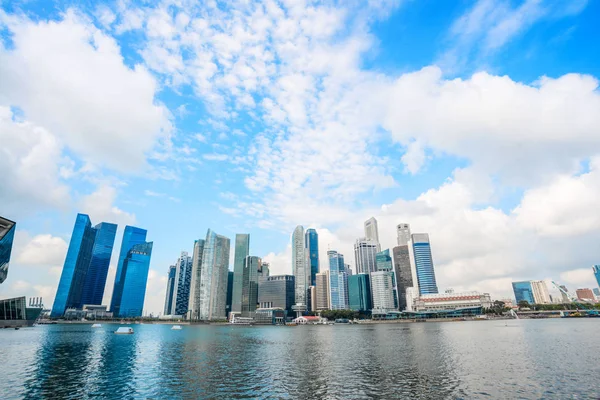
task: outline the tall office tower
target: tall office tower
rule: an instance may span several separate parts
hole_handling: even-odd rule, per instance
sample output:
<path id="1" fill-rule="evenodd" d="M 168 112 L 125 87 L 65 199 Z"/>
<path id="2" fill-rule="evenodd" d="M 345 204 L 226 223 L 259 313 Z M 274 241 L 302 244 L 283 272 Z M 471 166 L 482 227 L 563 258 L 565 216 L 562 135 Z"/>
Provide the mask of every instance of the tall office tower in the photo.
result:
<path id="1" fill-rule="evenodd" d="M 394 270 L 396 278 L 396 285 L 398 301 L 398 308 L 401 312 L 407 309 L 407 289 L 415 286 L 415 282 L 413 282 L 413 274 L 410 256 L 409 246 L 406 244 L 397 246 L 392 249 L 393 257 Z"/>
<path id="2" fill-rule="evenodd" d="M 414 306 L 415 300 L 419 295 L 418 288 L 412 287 L 407 287 L 406 289 L 405 300 L 406 306 L 404 310 L 402 311 L 406 311 L 410 312 L 414 311 Z"/>
<path id="3" fill-rule="evenodd" d="M 16 223 L 0 216 L 0 284 L 4 282 L 7 277 L 9 264 L 12 248 L 14 238 L 15 230 Z"/>
<path id="4" fill-rule="evenodd" d="M 316 279 L 316 310 L 325 310 L 330 309 L 330 297 L 329 292 L 330 288 L 329 281 L 329 270 L 325 271 L 317 274 Z"/>
<path id="5" fill-rule="evenodd" d="M 397 225 L 397 238 L 398 246 L 404 246 L 408 245 L 409 241 L 411 240 L 411 236 L 410 225 L 405 223 L 402 223 Z"/>
<path id="6" fill-rule="evenodd" d="M 592 267 L 593 271 L 593 272 L 599 287 L 600 287 L 600 265 L 595 265 Z"/>
<path id="7" fill-rule="evenodd" d="M 120 297 L 120 302 L 113 312 L 115 317 L 122 317 L 133 318 L 142 316 L 150 262 L 153 244 L 152 242 L 147 242 L 134 245 L 128 252 L 123 262 L 122 293 Z"/>
<path id="8" fill-rule="evenodd" d="M 258 299 L 259 271 L 262 276 L 262 262 L 261 258 L 254 256 L 247 256 L 244 261 L 244 265 L 242 277 L 241 315 L 248 318 L 257 308 Z"/>
<path id="9" fill-rule="evenodd" d="M 132 248 L 137 245 L 146 243 L 147 230 L 130 226 L 126 226 L 123 235 L 115 279 L 111 301 L 111 305 L 110 309 L 113 313 L 113 315 L 118 316 L 120 311 L 120 306 L 123 293 L 123 288 L 125 273 L 123 266 L 125 259 Z"/>
<path id="10" fill-rule="evenodd" d="M 315 287 L 316 283 L 316 274 L 319 273 L 319 257 L 318 236 L 317 231 L 311 228 L 306 230 L 305 237 L 305 241 L 306 251 L 308 255 L 309 262 L 310 276 L 309 284 Z"/>
<path id="11" fill-rule="evenodd" d="M 372 296 L 371 295 L 370 278 L 369 274 L 357 274 L 348 277 L 348 305 L 351 310 L 360 311 L 372 310 L 371 300 Z"/>
<path id="12" fill-rule="evenodd" d="M 192 267 L 188 310 L 191 320 L 199 320 L 200 316 L 200 303 L 202 263 L 205 242 L 202 238 L 194 241 L 194 248 L 192 258 Z"/>
<path id="13" fill-rule="evenodd" d="M 245 258 L 249 256 L 249 246 L 250 234 L 236 234 L 234 260 L 234 276 L 232 298 L 232 312 L 242 312 L 242 296 L 243 278 Z"/>
<path id="14" fill-rule="evenodd" d="M 367 240 L 371 241 L 377 244 L 377 252 L 381 251 L 380 249 L 380 245 L 378 231 L 378 227 L 377 220 L 373 217 L 372 217 L 366 221 L 365 220 L 364 227 L 366 241 Z"/>
<path id="15" fill-rule="evenodd" d="M 308 310 L 312 312 L 316 312 L 317 311 L 316 306 L 316 286 L 311 286 L 313 285 L 309 286 L 310 299 L 309 304 L 310 302 L 310 307 L 309 305 Z"/>
<path id="16" fill-rule="evenodd" d="M 225 311 L 226 307 L 227 286 L 230 249 L 230 239 L 217 234 L 209 229 L 207 233 L 203 254 L 201 277 L 199 307 L 199 319 L 204 320 L 213 320 L 226 319 Z M 234 273 L 234 287 L 235 285 L 235 271 Z"/>
<path id="17" fill-rule="evenodd" d="M 353 275 L 353 272 L 351 268 L 350 264 L 345 264 L 345 271 L 348 277 Z"/>
<path id="18" fill-rule="evenodd" d="M 307 266 L 307 262 L 308 258 L 306 252 L 305 245 L 304 228 L 300 225 L 295 228 L 292 237 L 292 270 L 295 277 L 295 303 L 300 306 L 300 310 L 307 303 L 306 299 L 309 282 L 309 272 Z"/>
<path id="19" fill-rule="evenodd" d="M 551 303 L 549 292 L 546 283 L 543 281 L 531 281 L 531 285 L 533 293 L 534 300 L 536 304 L 547 304 Z"/>
<path id="20" fill-rule="evenodd" d="M 231 313 L 232 301 L 233 286 L 234 272 L 232 271 L 228 271 L 228 282 L 227 286 L 226 307 L 226 312 L 225 314 L 228 318 L 230 311 Z"/>
<path id="21" fill-rule="evenodd" d="M 348 309 L 347 288 L 347 276 L 345 270 L 344 258 L 343 255 L 334 250 L 330 250 L 327 252 L 329 260 L 329 283 L 330 305 L 332 310 Z"/>
<path id="22" fill-rule="evenodd" d="M 376 255 L 379 250 L 379 244 L 365 238 L 361 238 L 356 241 L 354 247 L 356 267 L 356 273 L 369 273 L 376 270 Z"/>
<path id="23" fill-rule="evenodd" d="M 397 291 L 397 282 L 396 275 L 394 271 L 394 267 L 390 253 L 389 249 L 387 249 L 377 253 L 376 258 L 377 271 L 385 271 L 389 272 L 392 279 L 392 285 L 394 304 L 394 308 L 399 309 L 399 295 Z"/>
<path id="24" fill-rule="evenodd" d="M 51 314 L 52 317 L 62 317 L 67 308 L 76 308 L 81 309 L 85 300 L 89 302 L 98 300 L 97 304 L 101 303 L 113 245 L 117 226 L 113 224 L 102 223 L 92 227 L 89 216 L 84 214 L 77 214 L 76 220 L 62 272 Z"/>
<path id="25" fill-rule="evenodd" d="M 526 301 L 530 304 L 535 304 L 535 301 L 533 293 L 533 289 L 530 281 L 521 281 L 519 282 L 512 282 L 513 289 L 515 297 L 517 304 L 522 301 Z"/>
<path id="26" fill-rule="evenodd" d="M 173 303 L 174 295 L 177 270 L 176 264 L 169 267 L 166 292 L 164 309 L 163 311 L 163 315 L 174 315 L 174 301 Z"/>
<path id="27" fill-rule="evenodd" d="M 429 237 L 429 235 L 425 233 L 426 234 L 412 234 L 411 239 L 413 248 L 418 285 L 420 294 L 437 294 L 438 290 L 436 281 Z"/>
<path id="28" fill-rule="evenodd" d="M 176 284 L 174 292 L 175 311 L 174 314 L 177 315 L 187 316 L 189 304 L 191 279 L 192 275 L 192 257 L 189 256 L 187 252 L 182 251 L 181 254 L 176 263 L 176 279 L 175 277 Z"/>
<path id="29" fill-rule="evenodd" d="M 269 262 L 261 261 L 258 271 L 258 275 L 259 291 L 260 289 L 260 283 L 266 281 L 266 278 L 269 277 L 270 273 L 270 266 Z"/>
<path id="30" fill-rule="evenodd" d="M 293 306 L 295 301 L 295 280 L 293 275 L 275 275 L 273 276 L 268 276 L 259 286 L 259 304 L 261 308 L 281 308 L 291 315 Z"/>
<path id="31" fill-rule="evenodd" d="M 393 284 L 392 276 L 393 272 L 389 271 L 375 271 L 370 274 L 371 284 L 371 288 L 373 303 L 373 311 L 374 313 L 378 312 L 383 313 L 394 309 Z"/>

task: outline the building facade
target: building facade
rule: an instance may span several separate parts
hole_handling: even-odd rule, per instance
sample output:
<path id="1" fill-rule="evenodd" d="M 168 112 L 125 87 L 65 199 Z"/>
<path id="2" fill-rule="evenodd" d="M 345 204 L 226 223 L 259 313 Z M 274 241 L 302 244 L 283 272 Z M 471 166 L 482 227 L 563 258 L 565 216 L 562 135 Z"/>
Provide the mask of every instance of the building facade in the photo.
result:
<path id="1" fill-rule="evenodd" d="M 393 272 L 389 271 L 375 271 L 370 274 L 372 299 L 372 306 L 373 313 L 387 313 L 387 311 L 394 310 L 395 307 L 393 293 Z"/>
<path id="2" fill-rule="evenodd" d="M 226 308 L 227 285 L 229 266 L 230 244 L 230 239 L 217 234 L 209 229 L 207 233 L 203 254 L 201 277 L 199 305 L 199 311 L 198 315 L 200 320 L 226 320 L 225 312 Z M 234 273 L 234 286 L 235 284 L 235 271 Z"/>
<path id="3" fill-rule="evenodd" d="M 330 298 L 329 291 L 330 287 L 329 282 L 329 270 L 325 271 L 317 274 L 316 281 L 316 307 L 317 311 L 322 310 L 326 310 L 330 309 Z"/>
<path id="4" fill-rule="evenodd" d="M 401 312 L 407 309 L 407 304 L 406 297 L 408 288 L 413 288 L 415 285 L 413 281 L 413 273 L 410 255 L 409 247 L 408 243 L 403 245 L 398 245 L 392 249 L 394 269 L 396 280 L 396 285 L 398 300 L 398 308 Z"/>
<path id="5" fill-rule="evenodd" d="M 174 303 L 173 301 L 177 269 L 176 265 L 171 265 L 169 268 L 168 275 L 166 292 L 164 309 L 163 311 L 163 315 L 174 315 Z"/>
<path id="6" fill-rule="evenodd" d="M 356 274 L 348 277 L 348 308 L 355 311 L 367 311 L 372 309 L 371 297 L 371 287 L 369 274 Z"/>
<path id="7" fill-rule="evenodd" d="M 318 235 L 315 229 L 310 228 L 306 230 L 305 239 L 306 251 L 308 255 L 308 261 L 310 273 L 310 285 L 315 287 L 316 283 L 316 274 L 319 273 L 319 256 Z"/>
<path id="8" fill-rule="evenodd" d="M 576 289 L 576 291 L 577 299 L 584 302 L 588 302 L 595 303 L 596 299 L 594 294 L 592 290 L 588 288 L 579 288 L 581 289 Z"/>
<path id="9" fill-rule="evenodd" d="M 530 281 L 533 294 L 534 302 L 537 304 L 551 304 L 551 299 L 549 293 L 548 288 L 545 281 Z"/>
<path id="10" fill-rule="evenodd" d="M 397 235 L 397 242 L 398 246 L 408 246 L 411 240 L 411 234 L 410 225 L 405 223 L 401 223 L 396 226 Z"/>
<path id="11" fill-rule="evenodd" d="M 244 261 L 244 265 L 242 277 L 241 315 L 243 317 L 249 317 L 256 310 L 258 302 L 259 282 L 259 273 L 262 273 L 262 262 L 261 258 L 254 256 L 247 256 Z M 235 271 L 234 273 L 234 281 L 235 279 Z"/>
<path id="12" fill-rule="evenodd" d="M 115 317 L 124 317 L 129 318 L 140 317 L 143 315 L 143 311 L 149 267 L 151 258 L 153 242 L 146 242 L 134 245 L 127 253 L 122 266 L 122 280 L 120 302 L 112 311 Z"/>
<path id="13" fill-rule="evenodd" d="M 380 244 L 378 232 L 378 225 L 377 220 L 373 217 L 364 222 L 364 227 L 365 239 L 371 241 L 377 244 L 377 252 L 381 251 L 380 250 Z"/>
<path id="14" fill-rule="evenodd" d="M 190 292 L 188 308 L 189 317 L 193 320 L 200 320 L 200 300 L 201 286 L 202 264 L 205 241 L 204 239 L 199 239 L 194 241 L 194 248 L 192 256 L 192 267 L 190 287 Z"/>
<path id="15" fill-rule="evenodd" d="M 600 288 L 600 265 L 594 265 L 592 269 L 598 285 Z"/>
<path id="16" fill-rule="evenodd" d="M 376 256 L 379 250 L 379 244 L 373 241 L 369 240 L 365 238 L 360 238 L 355 242 L 354 247 L 356 267 L 356 274 L 365 273 L 369 273 L 377 270 L 376 263 Z"/>
<path id="17" fill-rule="evenodd" d="M 437 294 L 438 290 L 432 257 L 429 235 L 421 233 L 422 234 L 411 234 L 411 240 L 413 249 L 416 273 L 418 284 L 420 295 L 429 294 Z"/>
<path id="18" fill-rule="evenodd" d="M 173 293 L 175 307 L 174 314 L 177 315 L 187 316 L 189 305 L 190 291 L 192 272 L 192 257 L 189 256 L 187 252 L 182 251 L 176 263 L 175 289 Z"/>
<path id="19" fill-rule="evenodd" d="M 522 281 L 518 282 L 513 282 L 512 285 L 517 305 L 519 302 L 526 301 L 530 304 L 535 304 L 532 286 L 530 281 Z"/>
<path id="20" fill-rule="evenodd" d="M 12 221 L 0 216 L 0 285 L 6 280 L 8 273 L 9 264 L 13 245 L 16 223 Z"/>
<path id="21" fill-rule="evenodd" d="M 292 269 L 295 279 L 295 303 L 300 306 L 298 310 L 301 310 L 303 306 L 306 307 L 309 282 L 308 259 L 306 251 L 304 228 L 300 225 L 295 228 L 292 237 Z"/>
<path id="22" fill-rule="evenodd" d="M 81 303 L 91 305 L 101 305 L 103 299 L 109 267 L 117 229 L 117 225 L 103 222 L 94 227 L 95 233 L 95 237 L 90 262 L 84 283 Z"/>
<path id="23" fill-rule="evenodd" d="M 236 234 L 234 258 L 234 276 L 232 296 L 232 312 L 242 312 L 242 298 L 243 278 L 245 261 L 249 254 L 249 250 L 250 234 Z"/>
<path id="24" fill-rule="evenodd" d="M 293 306 L 295 302 L 295 277 L 292 275 L 276 275 L 272 276 L 268 276 L 259 286 L 259 297 L 258 301 L 261 308 L 269 309 L 272 308 L 281 308 L 291 315 Z"/>
<path id="25" fill-rule="evenodd" d="M 226 298 L 226 310 L 225 314 L 227 318 L 232 310 L 232 300 L 233 288 L 234 272 L 232 271 L 228 271 L 227 295 Z"/>
<path id="26" fill-rule="evenodd" d="M 347 289 L 347 277 L 345 269 L 344 259 L 343 255 L 334 250 L 330 250 L 327 252 L 329 260 L 329 280 L 330 310 L 340 310 L 348 308 Z"/>
<path id="27" fill-rule="evenodd" d="M 465 292 L 463 293 L 451 293 L 435 294 L 421 295 L 415 300 L 414 307 L 416 312 L 427 311 L 442 311 L 475 308 L 489 308 L 493 305 L 489 294 L 485 293 L 471 292 Z"/>

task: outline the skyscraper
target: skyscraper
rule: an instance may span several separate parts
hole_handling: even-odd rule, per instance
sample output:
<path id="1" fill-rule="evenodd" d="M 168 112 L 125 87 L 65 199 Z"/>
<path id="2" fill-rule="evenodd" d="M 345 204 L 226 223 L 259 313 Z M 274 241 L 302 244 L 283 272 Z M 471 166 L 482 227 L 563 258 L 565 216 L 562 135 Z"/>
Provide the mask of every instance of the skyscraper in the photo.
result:
<path id="1" fill-rule="evenodd" d="M 345 270 L 344 257 L 336 251 L 330 250 L 327 252 L 329 260 L 329 283 L 330 305 L 332 310 L 348 309 L 347 276 Z"/>
<path id="2" fill-rule="evenodd" d="M 233 285 L 234 275 L 233 271 L 228 271 L 227 295 L 226 298 L 226 314 L 225 312 L 226 317 L 229 316 L 230 311 L 231 313 L 232 301 Z"/>
<path id="3" fill-rule="evenodd" d="M 405 223 L 401 223 L 397 225 L 397 238 L 398 246 L 403 246 L 408 245 L 409 241 L 411 240 L 411 236 L 410 225 Z"/>
<path id="4" fill-rule="evenodd" d="M 420 295 L 429 294 L 437 294 L 438 290 L 436 280 L 430 245 L 429 235 L 425 233 L 413 234 L 411 236 L 415 261 L 416 272 L 419 290 Z"/>
<path id="5" fill-rule="evenodd" d="M 376 270 L 376 255 L 378 252 L 380 247 L 378 243 L 365 238 L 361 238 L 356 241 L 354 246 L 356 269 L 356 274 L 365 273 L 369 273 Z"/>
<path id="6" fill-rule="evenodd" d="M 594 265 L 593 268 L 593 272 L 599 287 L 600 287 L 600 265 Z"/>
<path id="7" fill-rule="evenodd" d="M 200 303 L 202 262 L 205 242 L 202 238 L 194 241 L 194 248 L 192 258 L 192 267 L 188 310 L 191 320 L 198 320 L 200 316 Z"/>
<path id="8" fill-rule="evenodd" d="M 390 275 L 392 279 L 392 287 L 394 303 L 394 308 L 398 308 L 398 302 L 399 302 L 397 290 L 397 286 L 396 275 L 394 271 L 394 267 L 390 253 L 389 249 L 387 249 L 377 253 L 376 257 L 377 271 L 387 271 Z"/>
<path id="9" fill-rule="evenodd" d="M 243 281 L 244 265 L 246 257 L 249 256 L 249 246 L 250 234 L 236 234 L 234 260 L 234 276 L 232 298 L 232 312 L 242 312 L 242 293 Z"/>
<path id="10" fill-rule="evenodd" d="M 244 265 L 242 277 L 241 316 L 248 317 L 256 310 L 258 301 L 259 281 L 259 271 L 262 276 L 262 262 L 261 258 L 254 256 L 247 256 L 244 261 Z"/>
<path id="11" fill-rule="evenodd" d="M 316 286 L 316 275 L 319 271 L 319 257 L 318 236 L 317 231 L 311 228 L 306 230 L 305 239 L 306 250 L 308 254 L 310 273 L 310 286 Z"/>
<path id="12" fill-rule="evenodd" d="M 142 316 L 148 275 L 153 243 L 151 242 L 144 242 L 133 246 L 127 253 L 123 261 L 122 268 L 122 281 L 121 288 L 122 292 L 119 297 L 120 301 L 113 310 L 113 315 L 117 317 L 124 317 L 133 318 Z"/>
<path id="13" fill-rule="evenodd" d="M 309 284 L 309 272 L 307 266 L 308 258 L 306 252 L 304 229 L 303 227 L 299 225 L 295 229 L 292 236 L 292 268 L 295 279 L 295 303 L 300 306 L 300 309 L 307 304 L 306 298 Z"/>
<path id="14" fill-rule="evenodd" d="M 513 282 L 512 284 L 515 297 L 517 304 L 522 301 L 526 301 L 530 304 L 535 304 L 532 286 L 530 281 L 522 281 L 520 282 Z"/>
<path id="15" fill-rule="evenodd" d="M 330 288 L 329 281 L 329 270 L 325 271 L 317 274 L 316 279 L 316 310 L 326 310 L 330 308 L 330 297 L 329 292 Z"/>
<path id="16" fill-rule="evenodd" d="M 261 308 L 281 308 L 287 311 L 288 314 L 291 314 L 295 299 L 295 290 L 294 275 L 276 275 L 267 277 L 259 284 L 259 303 Z"/>
<path id="17" fill-rule="evenodd" d="M 399 310 L 403 311 L 407 309 L 407 300 L 406 302 L 407 289 L 415 286 L 415 282 L 413 282 L 413 272 L 410 257 L 409 246 L 406 244 L 397 246 L 392 249 L 393 256 L 394 270 L 396 278 L 396 284 L 398 300 L 398 306 Z"/>
<path id="18" fill-rule="evenodd" d="M 213 320 L 226 319 L 225 311 L 226 307 L 227 286 L 230 249 L 230 239 L 226 237 L 219 235 L 209 229 L 206 238 L 203 253 L 201 272 L 200 297 L 199 300 L 199 311 L 198 315 L 200 320 Z"/>
<path id="19" fill-rule="evenodd" d="M 174 314 L 177 315 L 187 316 L 189 305 L 190 291 L 192 272 L 192 257 L 189 257 L 188 253 L 182 250 L 181 254 L 176 263 L 175 289 L 173 293 L 174 303 L 175 305 Z"/>
<path id="20" fill-rule="evenodd" d="M 0 216 L 0 284 L 4 282 L 7 277 L 9 264 L 12 248 L 14 237 L 16 223 Z"/>
<path id="21" fill-rule="evenodd" d="M 176 277 L 177 269 L 176 265 L 172 265 L 169 267 L 167 285 L 163 315 L 174 315 L 173 304 L 174 306 L 173 297 L 173 293 L 174 295 Z"/>
<path id="22" fill-rule="evenodd" d="M 544 281 L 530 281 L 531 286 L 534 300 L 536 304 L 547 304 L 551 303 L 551 301 L 547 285 Z"/>
<path id="23" fill-rule="evenodd" d="M 377 244 L 377 252 L 381 251 L 380 250 L 380 245 L 378 233 L 378 227 L 377 220 L 373 217 L 364 222 L 364 227 L 366 241 L 367 240 L 371 241 Z"/>
<path id="24" fill-rule="evenodd" d="M 120 306 L 123 294 L 123 288 L 126 271 L 124 268 L 124 262 L 130 250 L 135 246 L 139 244 L 145 244 L 146 240 L 147 230 L 130 226 L 126 226 L 123 235 L 115 279 L 110 308 L 114 315 L 118 317 L 120 310 Z"/>
<path id="25" fill-rule="evenodd" d="M 77 214 L 74 227 L 51 314 L 52 317 L 62 317 L 68 307 L 81 309 L 86 299 L 88 305 L 93 301 L 101 303 L 112 250 L 117 225 L 105 223 L 92 227 L 89 216 L 84 214 Z"/>
<path id="26" fill-rule="evenodd" d="M 371 295 L 370 276 L 367 274 L 357 274 L 348 277 L 348 306 L 351 310 L 360 311 L 364 311 L 371 310 L 372 306 L 371 301 L 372 296 Z"/>
<path id="27" fill-rule="evenodd" d="M 375 271 L 370 274 L 372 298 L 373 300 L 373 313 L 385 313 L 390 310 L 394 310 L 393 283 L 392 274 L 394 273 L 390 271 Z"/>

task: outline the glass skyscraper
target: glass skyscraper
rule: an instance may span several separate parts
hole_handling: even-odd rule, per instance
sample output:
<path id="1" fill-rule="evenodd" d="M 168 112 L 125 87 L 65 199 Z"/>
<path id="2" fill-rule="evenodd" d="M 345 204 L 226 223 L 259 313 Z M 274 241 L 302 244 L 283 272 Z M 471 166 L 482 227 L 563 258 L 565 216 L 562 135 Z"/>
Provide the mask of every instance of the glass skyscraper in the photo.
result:
<path id="1" fill-rule="evenodd" d="M 348 306 L 351 310 L 360 311 L 366 311 L 372 308 L 371 299 L 370 274 L 355 274 L 347 278 L 348 284 Z"/>
<path id="2" fill-rule="evenodd" d="M 531 281 L 522 281 L 520 282 L 513 282 L 512 284 L 515 297 L 517 304 L 521 301 L 526 301 L 530 304 L 535 304 L 535 302 L 532 285 L 531 286 Z"/>
<path id="3" fill-rule="evenodd" d="M 231 311 L 232 303 L 233 284 L 234 276 L 234 272 L 229 270 L 228 275 L 227 291 L 226 302 L 226 311 L 225 315 L 228 316 Z"/>
<path id="4" fill-rule="evenodd" d="M 200 305 L 201 279 L 203 254 L 205 245 L 205 240 L 199 239 L 194 242 L 194 249 L 192 259 L 192 266 L 189 301 L 188 310 L 190 314 L 190 318 L 194 320 L 199 320 Z M 233 278 L 231 284 L 232 286 Z"/>
<path id="5" fill-rule="evenodd" d="M 291 314 L 295 299 L 295 292 L 294 275 L 275 275 L 266 277 L 265 280 L 260 283 L 259 290 L 259 304 L 261 308 L 282 308 L 287 311 L 288 314 Z"/>
<path id="6" fill-rule="evenodd" d="M 356 266 L 356 273 L 369 273 L 377 270 L 376 265 L 376 256 L 379 251 L 380 247 L 379 243 L 365 238 L 358 239 L 354 245 L 355 258 Z"/>
<path id="7" fill-rule="evenodd" d="M 312 228 L 306 230 L 305 236 L 305 240 L 306 250 L 308 253 L 308 259 L 310 271 L 310 286 L 316 286 L 316 274 L 319 273 L 319 256 L 318 235 L 316 230 Z"/>
<path id="8" fill-rule="evenodd" d="M 593 268 L 593 272 L 599 287 L 600 287 L 600 265 L 594 265 Z"/>
<path id="9" fill-rule="evenodd" d="M 175 309 L 174 314 L 177 315 L 187 316 L 189 303 L 192 268 L 192 258 L 188 256 L 187 252 L 183 251 L 177 261 L 176 266 L 175 290 L 173 296 L 174 297 Z"/>
<path id="10" fill-rule="evenodd" d="M 258 301 L 258 290 L 259 270 L 262 270 L 261 266 L 262 261 L 259 257 L 253 256 L 247 256 L 244 261 L 244 265 L 242 279 L 241 315 L 247 317 L 256 310 Z"/>
<path id="11" fill-rule="evenodd" d="M 14 237 L 16 223 L 0 216 L 0 284 L 4 282 L 7 277 L 12 248 Z"/>
<path id="12" fill-rule="evenodd" d="M 393 257 L 394 269 L 396 280 L 397 295 L 398 301 L 398 309 L 402 311 L 406 310 L 407 306 L 406 296 L 408 288 L 414 287 L 413 277 L 408 244 L 396 246 L 392 249 Z"/>
<path id="13" fill-rule="evenodd" d="M 123 262 L 122 269 L 123 273 L 120 300 L 120 304 L 115 308 L 113 312 L 115 316 L 133 318 L 142 316 L 148 275 L 153 243 L 151 242 L 146 242 L 134 245 L 128 252 Z"/>
<path id="14" fill-rule="evenodd" d="M 125 267 L 125 260 L 133 248 L 138 245 L 146 244 L 146 240 L 147 230 L 130 226 L 126 226 L 124 231 L 116 273 L 110 308 L 114 316 L 120 316 L 122 299 L 124 292 L 124 283 L 127 271 Z M 144 281 L 144 288 L 146 284 Z"/>
<path id="15" fill-rule="evenodd" d="M 85 214 L 77 214 L 74 227 L 51 313 L 51 317 L 62 317 L 67 308 L 74 308 L 81 309 L 84 304 L 101 304 L 115 235 L 117 226 L 109 223 L 101 223 L 92 228 L 89 216 Z"/>
<path id="16" fill-rule="evenodd" d="M 250 234 L 236 234 L 234 260 L 234 274 L 232 298 L 232 307 L 231 311 L 236 312 L 242 312 L 242 296 L 243 278 L 245 258 L 249 256 L 249 246 Z"/>
<path id="17" fill-rule="evenodd" d="M 428 294 L 437 294 L 438 290 L 432 257 L 429 235 L 425 233 L 426 234 L 411 234 L 412 241 L 419 292 L 421 295 Z"/>
<path id="18" fill-rule="evenodd" d="M 295 303 L 300 306 L 299 311 L 302 311 L 302 306 L 306 307 L 307 303 L 307 298 L 306 300 L 310 279 L 310 274 L 308 270 L 308 259 L 306 251 L 304 228 L 300 225 L 295 228 L 292 237 L 292 270 L 295 277 Z"/>
<path id="19" fill-rule="evenodd" d="M 230 246 L 230 239 L 217 234 L 209 229 L 206 238 L 203 253 L 201 272 L 201 281 L 200 285 L 198 317 L 201 320 L 214 320 L 227 319 L 225 314 L 226 308 L 227 286 L 229 266 Z"/>
<path id="20" fill-rule="evenodd" d="M 330 291 L 329 289 L 331 309 L 333 310 L 348 309 L 348 301 L 347 296 L 348 292 L 347 287 L 347 275 L 345 271 L 344 257 L 336 251 L 331 250 L 327 252 L 329 259 L 329 269 L 330 273 L 329 277 Z"/>
<path id="21" fill-rule="evenodd" d="M 165 302 L 164 308 L 163 315 L 173 315 L 173 296 L 175 288 L 175 282 L 177 269 L 176 265 L 171 265 L 169 268 L 167 283 Z"/>

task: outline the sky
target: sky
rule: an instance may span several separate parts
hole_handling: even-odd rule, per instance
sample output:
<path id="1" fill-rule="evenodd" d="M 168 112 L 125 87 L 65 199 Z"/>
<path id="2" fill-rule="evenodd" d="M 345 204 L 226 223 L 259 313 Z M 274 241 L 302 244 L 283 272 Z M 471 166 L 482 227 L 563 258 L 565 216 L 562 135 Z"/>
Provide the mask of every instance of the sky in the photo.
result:
<path id="1" fill-rule="evenodd" d="M 290 236 L 296 225 L 318 229 L 322 271 L 327 268 L 326 249 L 339 250 L 354 267 L 353 244 L 363 233 L 363 221 L 376 216 L 382 248 L 393 248 L 397 223 L 410 223 L 413 233 L 428 232 L 439 289 L 488 291 L 495 298 L 512 297 L 512 280 L 552 279 L 573 289 L 596 286 L 590 266 L 600 263 L 600 49 L 600 2 L 580 0 L 561 2 L 537 0 L 513 1 L 357 1 L 250 0 L 214 1 L 0 1 L 0 215 L 18 222 L 8 278 L 0 288 L 0 296 L 42 296 L 47 307 L 52 305 L 77 212 L 89 214 L 93 224 L 110 221 L 119 225 L 103 302 L 109 304 L 123 229 L 127 224 L 145 228 L 154 244 L 144 312 L 163 312 L 167 271 L 182 251 L 192 252 L 194 240 L 204 238 L 208 228 L 234 240 L 236 233 L 250 233 L 250 253 L 271 262 L 271 274 L 292 274 Z"/>

